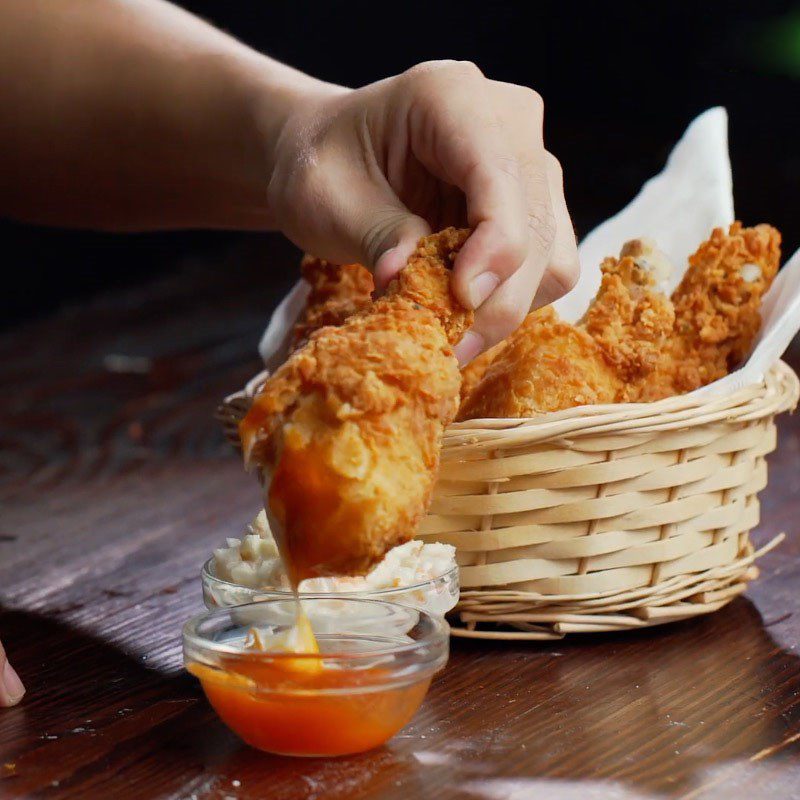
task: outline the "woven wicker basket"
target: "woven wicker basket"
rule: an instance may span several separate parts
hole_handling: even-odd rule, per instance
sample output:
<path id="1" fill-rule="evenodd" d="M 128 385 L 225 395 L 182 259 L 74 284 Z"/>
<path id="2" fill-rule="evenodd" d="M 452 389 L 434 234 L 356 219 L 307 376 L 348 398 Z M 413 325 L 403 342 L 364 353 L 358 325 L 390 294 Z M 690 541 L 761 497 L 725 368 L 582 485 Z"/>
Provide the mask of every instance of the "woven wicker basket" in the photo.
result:
<path id="1" fill-rule="evenodd" d="M 554 639 L 575 632 L 595 632 L 638 628 L 710 613 L 742 593 L 757 571 L 753 562 L 762 551 L 754 552 L 748 533 L 759 521 L 758 491 L 767 484 L 766 456 L 776 445 L 775 415 L 796 406 L 800 387 L 792 370 L 780 361 L 762 382 L 723 398 L 669 398 L 655 403 L 579 407 L 527 420 L 476 420 L 453 424 L 445 433 L 441 470 L 430 512 L 421 525 L 420 538 L 454 544 L 461 569 L 461 598 L 452 619 L 454 635 L 477 638 Z M 222 403 L 219 414 L 231 443 L 238 445 L 237 425 L 264 379 L 264 373 Z"/>

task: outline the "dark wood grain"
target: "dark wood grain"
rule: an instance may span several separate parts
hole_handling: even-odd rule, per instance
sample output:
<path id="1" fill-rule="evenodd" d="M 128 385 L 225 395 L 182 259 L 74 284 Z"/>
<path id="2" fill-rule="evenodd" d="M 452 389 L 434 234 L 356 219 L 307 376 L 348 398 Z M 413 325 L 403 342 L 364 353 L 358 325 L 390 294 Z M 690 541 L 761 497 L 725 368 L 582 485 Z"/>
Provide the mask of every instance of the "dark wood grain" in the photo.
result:
<path id="1" fill-rule="evenodd" d="M 75 308 L 0 338 L 0 374 L 4 390 L 0 408 L 0 635 L 30 691 L 20 707 L 0 711 L 0 798 L 286 798 L 484 798 L 800 798 L 800 557 L 800 425 L 795 417 L 781 419 L 779 451 L 773 455 L 758 541 L 785 529 L 789 539 L 762 561 L 763 575 L 744 597 L 713 616 L 658 629 L 547 644 L 453 642 L 451 660 L 411 725 L 379 752 L 335 760 L 294 760 L 267 756 L 245 747 L 216 720 L 194 682 L 180 668 L 180 627 L 201 605 L 198 572 L 211 547 L 239 530 L 258 508 L 258 492 L 212 422 L 214 404 L 256 370 L 255 343 L 270 309 L 290 278 L 292 255 L 267 240 L 215 266 L 189 265 L 178 276 Z M 800 366 L 800 348 L 793 349 L 788 360 Z"/>

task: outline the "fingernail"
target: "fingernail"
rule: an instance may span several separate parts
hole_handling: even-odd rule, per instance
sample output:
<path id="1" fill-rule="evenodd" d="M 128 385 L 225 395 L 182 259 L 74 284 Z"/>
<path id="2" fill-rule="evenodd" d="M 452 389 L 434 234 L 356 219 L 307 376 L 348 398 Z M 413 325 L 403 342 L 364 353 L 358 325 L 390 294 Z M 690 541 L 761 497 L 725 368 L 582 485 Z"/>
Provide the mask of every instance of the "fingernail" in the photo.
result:
<path id="1" fill-rule="evenodd" d="M 25 693 L 25 688 L 16 672 L 7 660 L 4 666 L 2 677 L 3 686 L 6 695 L 10 703 L 13 704 L 19 701 Z"/>
<path id="2" fill-rule="evenodd" d="M 454 348 L 454 354 L 455 354 L 460 366 L 464 366 L 477 356 L 484 348 L 484 338 L 478 333 L 469 330 Z"/>
<path id="3" fill-rule="evenodd" d="M 486 271 L 471 280 L 469 287 L 469 300 L 472 308 L 477 309 L 494 291 L 500 283 L 500 279 L 496 274 Z"/>
<path id="4" fill-rule="evenodd" d="M 398 248 L 395 246 L 385 251 L 378 259 L 375 265 L 374 272 L 375 287 L 378 292 L 382 292 L 395 277 L 404 264 L 398 256 Z"/>
<path id="5" fill-rule="evenodd" d="M 385 265 L 386 263 L 391 261 L 393 257 L 397 250 L 396 245 L 384 251 L 381 255 L 377 260 L 375 264 L 376 271 L 383 263 Z"/>

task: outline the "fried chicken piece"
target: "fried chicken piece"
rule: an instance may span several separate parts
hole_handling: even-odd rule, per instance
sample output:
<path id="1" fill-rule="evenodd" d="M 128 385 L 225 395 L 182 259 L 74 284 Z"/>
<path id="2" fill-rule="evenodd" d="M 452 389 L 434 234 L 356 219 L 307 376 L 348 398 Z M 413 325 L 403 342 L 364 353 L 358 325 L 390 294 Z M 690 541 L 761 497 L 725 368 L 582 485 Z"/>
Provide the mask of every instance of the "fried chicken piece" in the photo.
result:
<path id="1" fill-rule="evenodd" d="M 328 325 L 338 326 L 355 313 L 365 310 L 371 305 L 374 286 L 372 274 L 363 266 L 357 263 L 338 265 L 306 254 L 301 263 L 301 273 L 303 278 L 310 286 L 310 290 L 303 313 L 294 325 L 291 346 L 292 351 L 301 346 L 315 330 Z"/>
<path id="2" fill-rule="evenodd" d="M 486 370 L 485 374 L 460 408 L 458 420 L 485 418 L 522 418 L 549 411 L 555 411 L 579 405 L 614 402 L 618 389 L 619 381 L 614 369 L 605 359 L 601 348 L 585 330 L 560 320 L 554 309 L 548 306 L 528 315 L 516 332 L 506 340 L 505 345 Z"/>
<path id="3" fill-rule="evenodd" d="M 461 404 L 466 403 L 468 399 L 485 374 L 489 367 L 505 347 L 507 340 L 504 340 L 483 352 L 462 368 L 461 373 L 462 380 L 461 389 Z"/>
<path id="4" fill-rule="evenodd" d="M 451 293 L 449 267 L 470 231 L 450 229 L 422 239 L 408 263 L 381 298 L 337 327 L 322 327 L 267 380 L 239 429 L 246 461 L 257 465 L 267 486 L 268 512 L 292 580 L 331 574 L 363 574 L 393 546 L 412 538 L 428 505 L 436 474 L 443 430 L 456 414 L 461 377 L 452 348 L 472 323 L 472 313 L 463 309 Z"/>
<path id="5" fill-rule="evenodd" d="M 761 325 L 759 306 L 777 271 L 780 258 L 780 233 L 766 224 L 747 229 L 736 221 L 726 233 L 718 228 L 690 259 L 690 267 L 670 300 L 656 290 L 656 284 L 665 277 L 666 258 L 649 242 L 640 238 L 624 245 L 619 259 L 607 258 L 602 265 L 603 276 L 598 294 L 579 326 L 571 326 L 550 315 L 534 312 L 488 364 L 480 361 L 468 377 L 458 418 L 499 417 L 522 417 L 586 403 L 651 401 L 688 392 L 722 377 L 745 358 Z"/>
<path id="6" fill-rule="evenodd" d="M 665 295 L 656 289 L 656 284 L 667 277 L 671 269 L 666 257 L 647 239 L 638 239 L 627 242 L 623 247 L 619 258 L 607 257 L 601 265 L 602 279 L 597 296 L 586 313 L 582 326 L 600 346 L 606 360 L 613 368 L 619 381 L 616 402 L 628 400 L 629 384 L 643 379 L 655 369 L 661 352 L 672 333 L 675 320 L 673 304 Z"/>
<path id="7" fill-rule="evenodd" d="M 607 258 L 602 265 L 603 277 L 597 296 L 582 322 L 576 326 L 560 320 L 552 308 L 541 309 L 529 315 L 518 330 L 489 357 L 485 353 L 465 379 L 458 419 L 520 417 L 587 404 L 618 402 L 626 392 L 629 381 L 644 376 L 655 367 L 659 350 L 672 330 L 674 315 L 670 301 L 654 289 L 656 281 L 662 278 L 665 265 L 663 256 L 646 240 L 635 240 L 624 245 L 620 258 Z"/>
<path id="8" fill-rule="evenodd" d="M 760 308 L 762 297 L 772 284 L 780 262 L 780 232 L 765 224 L 746 229 L 737 221 L 732 224 L 727 233 L 718 227 L 690 259 L 690 266 L 672 296 L 676 317 L 673 336 L 659 358 L 654 373 L 630 389 L 631 400 L 650 401 L 691 391 L 723 377 L 746 357 L 761 324 Z"/>

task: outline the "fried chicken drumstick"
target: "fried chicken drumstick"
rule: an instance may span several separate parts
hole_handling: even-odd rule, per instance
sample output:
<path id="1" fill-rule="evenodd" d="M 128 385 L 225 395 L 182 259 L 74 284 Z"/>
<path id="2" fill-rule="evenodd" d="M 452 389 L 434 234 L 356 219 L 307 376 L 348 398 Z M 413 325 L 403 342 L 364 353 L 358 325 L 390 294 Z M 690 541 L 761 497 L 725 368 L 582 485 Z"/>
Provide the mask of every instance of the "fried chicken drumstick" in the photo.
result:
<path id="1" fill-rule="evenodd" d="M 673 305 L 655 286 L 666 279 L 671 271 L 671 267 L 663 254 L 659 252 L 652 241 L 637 238 L 623 245 L 619 258 L 607 257 L 601 265 L 601 284 L 597 295 L 579 326 L 599 345 L 605 361 L 612 367 L 616 380 L 613 402 L 624 402 L 630 400 L 628 386 L 645 378 L 654 370 L 660 353 L 672 332 L 675 318 Z"/>
<path id="2" fill-rule="evenodd" d="M 616 386 L 614 371 L 604 360 L 600 347 L 583 329 L 560 320 L 554 309 L 549 305 L 529 314 L 514 334 L 506 340 L 505 345 L 487 368 L 475 387 L 464 399 L 458 413 L 458 420 L 488 418 L 518 418 L 583 404 L 613 402 Z"/>
<path id="3" fill-rule="evenodd" d="M 744 229 L 740 222 L 734 222 L 727 232 L 718 227 L 689 260 L 689 268 L 672 296 L 676 318 L 673 335 L 660 355 L 655 369 L 648 379 L 635 385 L 631 392 L 633 400 L 650 401 L 691 391 L 723 377 L 746 357 L 761 326 L 760 306 L 763 296 L 770 287 L 779 267 L 781 235 L 774 227 L 764 224 Z"/>
<path id="4" fill-rule="evenodd" d="M 413 256 L 384 296 L 338 326 L 317 329 L 265 383 L 239 429 L 246 461 L 258 467 L 266 486 L 268 512 L 294 580 L 329 574 L 363 574 L 392 547 L 412 537 L 428 503 L 437 472 L 442 431 L 456 415 L 461 377 L 452 348 L 472 323 L 472 313 L 464 310 L 451 294 L 449 268 L 470 232 L 451 228 L 421 240 Z"/>

